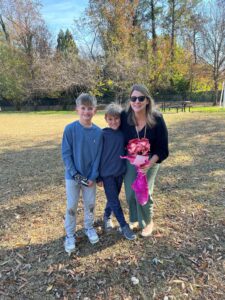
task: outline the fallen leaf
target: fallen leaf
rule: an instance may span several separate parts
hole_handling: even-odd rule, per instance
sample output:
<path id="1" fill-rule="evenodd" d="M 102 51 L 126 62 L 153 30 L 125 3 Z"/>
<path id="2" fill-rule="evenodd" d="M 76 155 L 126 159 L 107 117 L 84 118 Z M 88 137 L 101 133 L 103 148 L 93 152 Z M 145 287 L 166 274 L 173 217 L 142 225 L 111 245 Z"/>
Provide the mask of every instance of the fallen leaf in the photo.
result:
<path id="1" fill-rule="evenodd" d="M 0 266 L 3 266 L 9 262 L 11 261 L 9 260 L 7 261 L 6 261 L 0 264 Z"/>
<path id="2" fill-rule="evenodd" d="M 174 280 L 171 282 L 176 283 L 183 283 L 183 280 Z"/>
<path id="3" fill-rule="evenodd" d="M 133 276 L 131 278 L 132 283 L 135 285 L 139 284 L 139 279 L 137 277 Z"/>
<path id="4" fill-rule="evenodd" d="M 26 284 L 27 286 L 27 282 L 25 282 L 25 283 L 21 285 L 18 289 L 19 292 Z"/>
<path id="5" fill-rule="evenodd" d="M 20 253 L 16 253 L 16 255 L 20 257 L 21 259 L 25 259 L 24 258 Z"/>
<path id="6" fill-rule="evenodd" d="M 215 234 L 214 235 L 217 241 L 219 241 L 220 240 L 218 236 Z"/>
<path id="7" fill-rule="evenodd" d="M 48 292 L 52 290 L 53 286 L 54 285 L 52 285 L 48 286 L 48 288 L 46 290 L 46 292 Z"/>
<path id="8" fill-rule="evenodd" d="M 24 247 L 28 245 L 28 243 L 16 243 L 15 246 L 19 248 L 20 248 Z"/>

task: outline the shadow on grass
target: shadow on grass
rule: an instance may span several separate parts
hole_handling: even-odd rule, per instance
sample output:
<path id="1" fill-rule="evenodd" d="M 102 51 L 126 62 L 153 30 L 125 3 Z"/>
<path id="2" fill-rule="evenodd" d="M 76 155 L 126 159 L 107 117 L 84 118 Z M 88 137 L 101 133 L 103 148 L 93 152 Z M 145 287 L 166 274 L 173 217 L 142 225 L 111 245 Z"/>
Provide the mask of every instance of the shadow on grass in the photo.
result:
<path id="1" fill-rule="evenodd" d="M 222 275 L 222 260 L 218 259 L 222 254 L 221 242 L 225 242 L 221 232 L 223 224 L 208 223 L 207 216 L 203 213 L 193 230 L 194 236 L 189 235 L 178 243 L 168 237 L 160 238 L 153 237 L 146 239 L 139 239 L 134 242 L 130 242 L 123 240 L 115 233 L 111 235 L 102 235 L 99 244 L 91 245 L 82 237 L 77 244 L 77 251 L 69 257 L 63 250 L 62 246 L 63 242 L 62 238 L 45 244 L 33 245 L 10 250 L 1 250 L 1 273 L 2 295 L 9 299 L 42 299 L 51 299 L 67 297 L 71 299 L 83 299 L 87 297 L 91 299 L 124 299 L 129 296 L 133 299 L 152 299 L 153 295 L 157 299 L 162 299 L 166 296 L 173 296 L 186 294 L 192 299 L 222 299 L 214 295 L 223 295 L 224 290 Z M 212 273 L 219 276 L 219 283 L 214 284 L 214 278 L 208 275 Z M 138 285 L 134 285 L 131 280 L 134 275 L 139 281 Z M 218 234 L 218 239 L 214 238 L 215 234 Z M 174 235 L 179 234 L 174 231 Z"/>
<path id="2" fill-rule="evenodd" d="M 12 151 L 1 154 L 0 159 L 1 164 L 0 169 L 0 200 L 1 204 L 15 197 L 25 196 L 34 193 L 51 186 L 60 185 L 64 184 L 64 170 L 61 155 L 61 149 L 59 144 L 51 143 L 42 143 L 31 148 L 25 150 L 12 152 Z M 42 148 L 47 147 L 49 148 Z"/>
<path id="3" fill-rule="evenodd" d="M 158 186 L 162 191 L 171 193 L 175 192 L 179 193 L 181 200 L 185 200 L 185 196 L 190 197 L 192 201 L 200 202 L 208 200 L 209 204 L 223 206 L 225 205 L 224 198 L 224 192 L 225 178 L 224 174 L 225 156 L 223 155 L 225 152 L 225 145 L 223 141 L 225 137 L 225 130 L 224 132 L 225 120 L 220 119 L 218 120 L 213 119 L 209 121 L 205 120 L 196 120 L 192 123 L 187 121 L 181 121 L 172 126 L 170 132 L 170 140 L 171 138 L 170 151 L 171 155 L 163 166 Z"/>

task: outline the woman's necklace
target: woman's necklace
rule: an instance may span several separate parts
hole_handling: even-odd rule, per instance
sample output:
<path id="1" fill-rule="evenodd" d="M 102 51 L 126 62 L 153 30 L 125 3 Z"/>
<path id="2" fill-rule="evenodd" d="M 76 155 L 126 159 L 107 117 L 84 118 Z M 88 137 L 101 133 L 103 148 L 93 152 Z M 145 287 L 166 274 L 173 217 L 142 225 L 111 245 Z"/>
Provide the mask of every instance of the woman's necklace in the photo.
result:
<path id="1" fill-rule="evenodd" d="M 138 128 L 136 125 L 135 127 L 138 138 L 139 139 L 140 139 L 139 134 Z M 147 137 L 146 136 L 146 126 L 145 124 L 144 131 L 144 137 L 143 138 Z"/>

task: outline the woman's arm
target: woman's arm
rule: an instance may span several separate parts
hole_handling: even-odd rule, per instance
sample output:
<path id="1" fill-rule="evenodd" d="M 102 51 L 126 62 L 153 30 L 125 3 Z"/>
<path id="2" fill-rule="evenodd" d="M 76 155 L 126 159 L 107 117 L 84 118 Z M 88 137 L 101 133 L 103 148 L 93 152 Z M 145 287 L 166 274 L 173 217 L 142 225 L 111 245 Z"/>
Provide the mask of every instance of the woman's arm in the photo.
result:
<path id="1" fill-rule="evenodd" d="M 156 129 L 156 138 L 155 142 L 154 153 L 152 153 L 153 157 L 155 155 L 159 156 L 158 157 L 157 163 L 160 163 L 167 158 L 169 154 L 168 141 L 168 131 L 164 120 L 162 115 L 160 116 L 158 116 L 156 120 L 157 120 Z"/>

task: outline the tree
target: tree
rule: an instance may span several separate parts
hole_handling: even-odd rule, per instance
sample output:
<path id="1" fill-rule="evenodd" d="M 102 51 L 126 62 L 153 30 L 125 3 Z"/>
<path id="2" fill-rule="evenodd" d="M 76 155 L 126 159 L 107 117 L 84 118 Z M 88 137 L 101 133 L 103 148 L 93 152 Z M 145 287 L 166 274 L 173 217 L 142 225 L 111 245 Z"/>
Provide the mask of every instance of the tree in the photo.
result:
<path id="1" fill-rule="evenodd" d="M 10 39 L 8 31 L 7 31 L 5 23 L 1 14 L 0 15 L 0 24 L 5 37 L 5 40 L 9 43 L 10 43 Z"/>
<path id="2" fill-rule="evenodd" d="M 20 72 L 16 75 L 21 79 L 17 82 L 23 82 L 22 78 L 23 74 L 25 82 L 29 77 L 29 83 L 26 84 L 26 89 L 27 97 L 21 95 L 21 101 L 29 96 L 33 98 L 37 96 L 36 91 L 37 91 L 35 77 L 37 71 L 35 61 L 40 57 L 44 57 L 49 55 L 51 51 L 50 46 L 50 35 L 40 12 L 41 7 L 39 1 L 35 0 L 0 0 L 0 16 L 1 14 L 0 23 L 5 35 L 5 39 L 10 43 L 12 53 L 19 53 L 18 59 L 22 59 L 20 63 L 18 60 L 18 66 L 21 62 L 22 65 L 26 64 L 26 75 L 15 67 L 13 72 Z M 9 59 L 9 65 L 11 60 Z"/>
<path id="3" fill-rule="evenodd" d="M 215 106 L 218 102 L 218 95 L 219 81 L 225 77 L 225 24 L 225 7 L 220 5 L 217 1 L 210 1 L 209 6 L 206 7 L 203 15 L 208 17 L 208 22 L 203 25 L 200 33 L 201 37 L 201 42 L 198 55 L 202 61 L 210 67 L 211 71 L 211 77 L 214 83 L 215 98 L 214 102 Z"/>
<path id="4" fill-rule="evenodd" d="M 112 82 L 111 87 L 113 87 L 117 99 L 121 98 L 128 85 L 135 76 L 135 72 L 131 74 L 134 65 L 136 65 L 138 56 L 138 50 L 139 46 L 135 39 L 140 29 L 134 25 L 134 19 L 138 2 L 137 0 L 130 1 L 124 0 L 108 0 L 103 2 L 99 0 L 92 0 L 89 2 L 89 6 L 87 13 L 92 22 L 93 25 L 96 30 L 96 39 L 101 47 L 101 54 L 98 61 L 101 69 L 101 72 L 99 80 L 102 87 L 102 82 L 105 82 L 107 87 L 107 82 Z"/>
<path id="5" fill-rule="evenodd" d="M 147 35 L 151 38 L 152 42 L 152 47 L 154 55 L 156 55 L 157 47 L 157 24 L 159 27 L 159 18 L 162 12 L 162 2 L 161 4 L 159 0 L 140 0 L 139 3 L 137 13 L 137 20 L 138 22 L 147 33 Z"/>
<path id="6" fill-rule="evenodd" d="M 41 15 L 40 10 L 41 6 L 39 1 L 35 0 L 1 0 L 0 5 L 0 9 L 2 20 L 4 17 L 4 23 L 8 34 L 10 39 L 14 46 L 18 47 L 26 54 L 28 58 L 32 61 L 34 54 L 42 55 L 49 52 L 50 48 L 49 42 L 50 36 L 45 23 Z"/>
<path id="7" fill-rule="evenodd" d="M 183 34 L 184 47 L 187 49 L 192 49 L 192 51 L 194 59 L 194 64 L 197 64 L 198 56 L 198 46 L 200 38 L 200 34 L 203 24 L 208 21 L 207 20 L 202 18 L 201 14 L 198 11 L 194 13 L 189 15 L 189 16 L 186 20 L 185 25 L 181 30 Z"/>
<path id="8" fill-rule="evenodd" d="M 78 53 L 78 49 L 74 40 L 71 32 L 67 29 L 65 33 L 64 33 L 62 29 L 61 29 L 58 35 L 57 41 L 57 45 L 56 47 L 57 51 L 58 51 L 65 54 L 69 53 L 73 53 L 75 55 L 79 54 Z"/>
<path id="9" fill-rule="evenodd" d="M 19 109 L 21 104 L 26 100 L 29 95 L 29 83 L 31 78 L 29 76 L 28 67 L 26 63 L 26 59 L 23 53 L 19 50 L 14 48 L 10 45 L 8 43 L 0 42 L 0 66 L 1 64 L 0 73 L 0 97 L 7 100 L 15 105 Z"/>
<path id="10" fill-rule="evenodd" d="M 183 26 L 185 26 L 187 17 L 189 19 L 190 15 L 192 15 L 194 10 L 200 1 L 198 0 L 190 0 L 192 1 L 184 0 L 167 0 L 167 9 L 165 13 L 165 16 L 163 20 L 162 25 L 165 31 L 170 37 L 171 62 L 174 58 L 174 49 L 178 33 L 182 31 Z"/>

